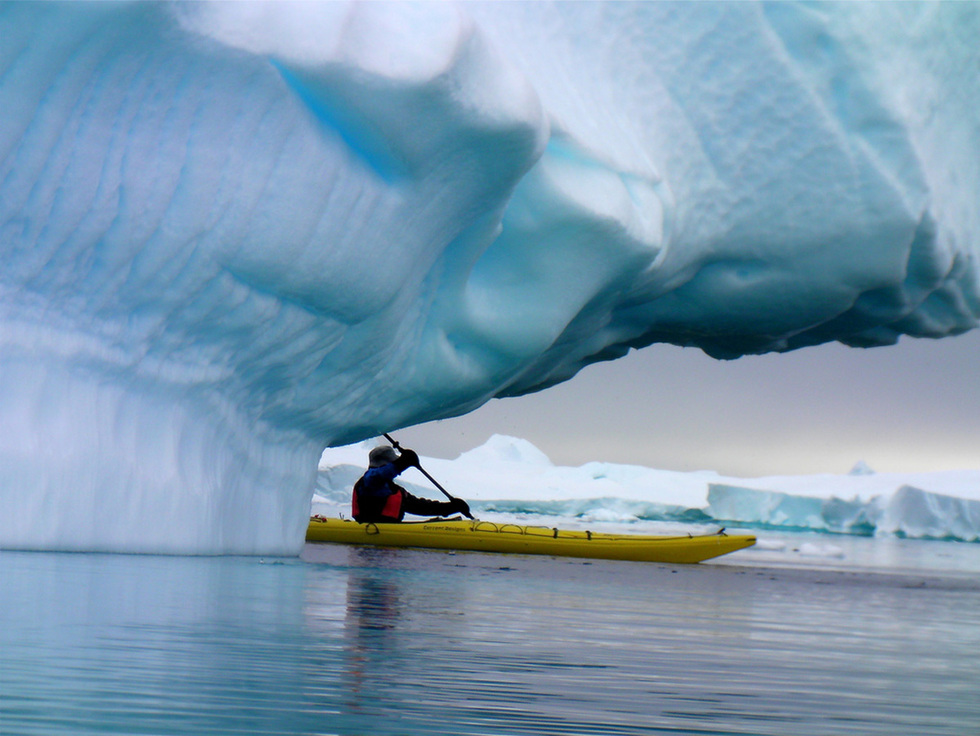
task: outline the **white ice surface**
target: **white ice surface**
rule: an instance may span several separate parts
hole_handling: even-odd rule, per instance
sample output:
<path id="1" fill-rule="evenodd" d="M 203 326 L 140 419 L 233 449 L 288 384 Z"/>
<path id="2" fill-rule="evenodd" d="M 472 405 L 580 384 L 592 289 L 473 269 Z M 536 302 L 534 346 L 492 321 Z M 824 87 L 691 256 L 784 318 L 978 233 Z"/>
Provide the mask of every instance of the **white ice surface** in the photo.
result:
<path id="1" fill-rule="evenodd" d="M 578 467 L 555 467 L 543 453 L 526 440 L 496 435 L 485 444 L 453 460 L 423 458 L 422 466 L 448 491 L 469 501 L 473 509 L 487 518 L 518 515 L 529 523 L 563 523 L 572 525 L 610 523 L 627 526 L 650 521 L 724 525 L 792 531 L 803 530 L 849 534 L 980 541 L 980 470 L 907 474 L 875 473 L 862 463 L 861 472 L 842 475 L 789 476 L 754 478 L 729 478 L 713 472 L 687 473 L 594 462 Z M 366 455 L 377 442 L 369 441 L 326 451 L 321 459 L 313 513 L 348 514 L 352 483 L 364 472 Z M 415 470 L 408 470 L 402 478 L 428 497 L 441 498 L 440 493 Z"/>

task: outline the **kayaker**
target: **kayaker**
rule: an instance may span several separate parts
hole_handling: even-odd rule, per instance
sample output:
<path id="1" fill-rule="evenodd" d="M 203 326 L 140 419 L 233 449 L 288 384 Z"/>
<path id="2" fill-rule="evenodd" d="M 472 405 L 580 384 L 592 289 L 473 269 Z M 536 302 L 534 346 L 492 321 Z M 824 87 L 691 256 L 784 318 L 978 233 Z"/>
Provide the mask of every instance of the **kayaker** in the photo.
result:
<path id="1" fill-rule="evenodd" d="M 420 467 L 418 455 L 410 449 L 402 449 L 400 454 L 391 446 L 383 445 L 373 449 L 369 454 L 369 468 L 354 485 L 352 497 L 352 515 L 357 522 L 401 522 L 406 513 L 423 516 L 442 516 L 457 513 L 470 514 L 467 502 L 457 498 L 444 502 L 416 497 L 400 486 L 393 482 L 394 478 L 410 467 Z"/>

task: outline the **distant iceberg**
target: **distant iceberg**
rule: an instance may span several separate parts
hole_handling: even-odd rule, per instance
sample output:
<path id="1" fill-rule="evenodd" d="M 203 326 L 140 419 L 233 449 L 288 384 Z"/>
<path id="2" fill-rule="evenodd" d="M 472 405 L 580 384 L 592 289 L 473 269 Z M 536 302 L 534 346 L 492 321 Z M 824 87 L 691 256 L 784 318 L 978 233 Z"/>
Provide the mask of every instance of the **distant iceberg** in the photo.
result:
<path id="1" fill-rule="evenodd" d="M 494 435 L 487 443 L 452 460 L 424 458 L 424 465 L 447 487 L 471 502 L 471 509 L 490 518 L 511 517 L 530 523 L 585 525 L 614 524 L 626 529 L 644 521 L 776 530 L 980 542 L 980 470 L 906 474 L 870 473 L 743 479 L 727 478 L 712 472 L 682 473 L 634 466 L 592 462 L 579 467 L 554 466 L 546 455 L 526 440 Z M 351 486 L 364 470 L 366 454 L 374 443 L 369 442 L 325 451 L 321 460 L 313 512 L 331 515 L 348 513 Z M 432 488 L 410 471 L 404 476 L 413 492 L 434 497 Z"/>
<path id="2" fill-rule="evenodd" d="M 980 541 L 980 500 L 960 498 L 927 491 L 910 485 L 902 485 L 890 495 L 874 496 L 868 500 L 795 496 L 782 492 L 768 491 L 725 484 L 709 484 L 707 514 L 717 521 L 760 527 L 833 532 L 846 534 L 895 535 L 911 538 L 945 539 L 967 541 Z"/>

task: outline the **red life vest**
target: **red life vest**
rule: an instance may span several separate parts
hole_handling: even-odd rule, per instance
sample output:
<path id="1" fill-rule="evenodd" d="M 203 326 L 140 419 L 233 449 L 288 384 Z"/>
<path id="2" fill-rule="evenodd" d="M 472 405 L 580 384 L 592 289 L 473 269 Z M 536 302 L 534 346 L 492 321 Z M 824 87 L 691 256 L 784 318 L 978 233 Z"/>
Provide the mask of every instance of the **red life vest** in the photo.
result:
<path id="1" fill-rule="evenodd" d="M 380 519 L 371 519 L 371 521 L 384 521 L 399 522 L 403 517 L 401 509 L 403 497 L 401 488 L 393 483 L 388 485 L 393 491 L 387 498 L 380 512 Z M 359 479 L 354 485 L 352 495 L 351 508 L 352 506 L 352 516 L 357 520 L 360 515 L 360 506 L 358 500 L 360 481 Z"/>

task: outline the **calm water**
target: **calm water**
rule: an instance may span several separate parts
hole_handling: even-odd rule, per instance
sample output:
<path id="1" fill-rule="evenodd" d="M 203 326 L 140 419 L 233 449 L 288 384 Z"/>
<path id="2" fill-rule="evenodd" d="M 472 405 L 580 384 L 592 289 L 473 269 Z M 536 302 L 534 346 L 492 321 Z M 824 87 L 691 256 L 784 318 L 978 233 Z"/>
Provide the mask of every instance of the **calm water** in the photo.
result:
<path id="1" fill-rule="evenodd" d="M 410 551 L 374 550 L 315 545 L 299 561 L 0 552 L 0 734 L 15 734 L 399 734 L 793 734 L 974 735 L 980 726 L 980 585 L 972 572 L 943 578 L 927 572 L 883 575 L 864 572 L 767 566 L 764 556 L 747 565 L 676 566 Z M 966 555 L 979 555 L 980 546 L 965 546 Z"/>

